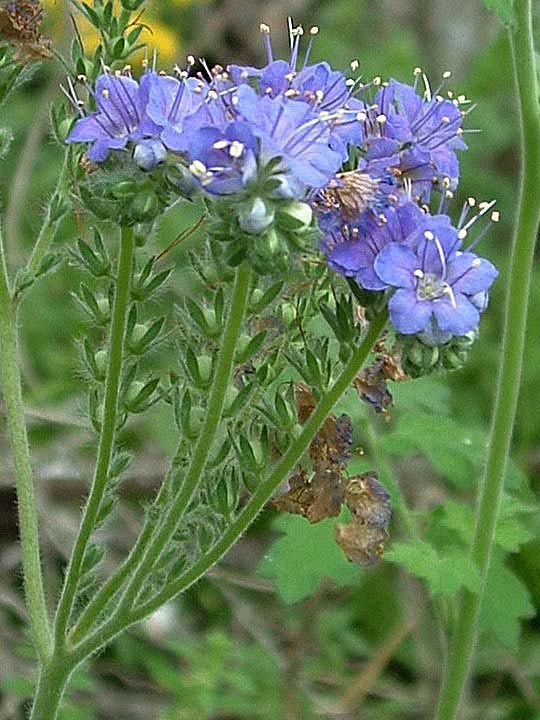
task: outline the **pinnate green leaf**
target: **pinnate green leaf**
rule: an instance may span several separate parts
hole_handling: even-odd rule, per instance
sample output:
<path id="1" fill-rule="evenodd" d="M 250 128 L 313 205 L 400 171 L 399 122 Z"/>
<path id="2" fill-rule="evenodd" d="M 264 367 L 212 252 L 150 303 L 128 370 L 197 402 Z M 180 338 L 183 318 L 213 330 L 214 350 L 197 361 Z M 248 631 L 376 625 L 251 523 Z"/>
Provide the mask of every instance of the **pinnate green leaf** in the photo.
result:
<path id="1" fill-rule="evenodd" d="M 535 536 L 522 517 L 535 511 L 535 508 L 520 501 L 516 498 L 506 494 L 502 498 L 495 536 L 495 541 L 497 545 L 508 552 L 517 552 L 520 546 L 532 540 Z M 442 523 L 448 528 L 457 532 L 462 540 L 468 545 L 472 540 L 474 525 L 474 510 L 469 506 L 453 500 L 446 503 L 442 508 L 443 514 Z"/>
<path id="2" fill-rule="evenodd" d="M 410 573 L 426 581 L 433 596 L 439 595 L 449 597 L 454 596 L 463 586 L 472 592 L 478 592 L 480 585 L 480 578 L 478 572 L 469 559 L 465 551 L 453 547 L 444 553 L 440 553 L 430 544 L 422 540 L 416 540 L 410 543 L 394 543 L 385 555 L 385 560 L 401 565 Z"/>
<path id="3" fill-rule="evenodd" d="M 406 457 L 419 453 L 425 456 L 438 474 L 456 487 L 463 489 L 475 486 L 482 471 L 488 437 L 485 432 L 476 428 L 467 428 L 448 416 L 409 412 L 403 414 L 393 430 L 382 437 L 381 444 L 389 454 L 400 457 Z M 514 464 L 510 462 L 506 482 L 508 488 L 518 488 L 523 483 L 523 475 Z"/>
<path id="4" fill-rule="evenodd" d="M 488 577 L 480 615 L 480 628 L 482 632 L 492 635 L 504 646 L 511 649 L 516 649 L 518 645 L 521 631 L 521 620 L 534 617 L 535 609 L 531 601 L 530 593 L 524 583 L 513 572 L 503 565 L 501 557 L 495 556 L 492 561 Z"/>
<path id="5" fill-rule="evenodd" d="M 290 604 L 301 600 L 313 594 L 325 579 L 330 579 L 340 586 L 353 586 L 358 584 L 361 576 L 361 569 L 349 562 L 334 540 L 333 530 L 336 520 L 324 520 L 316 524 L 311 524 L 301 516 L 283 515 L 274 520 L 273 528 L 282 533 L 282 537 L 273 544 L 258 567 L 258 573 L 263 576 L 274 579 L 279 596 L 285 603 Z"/>

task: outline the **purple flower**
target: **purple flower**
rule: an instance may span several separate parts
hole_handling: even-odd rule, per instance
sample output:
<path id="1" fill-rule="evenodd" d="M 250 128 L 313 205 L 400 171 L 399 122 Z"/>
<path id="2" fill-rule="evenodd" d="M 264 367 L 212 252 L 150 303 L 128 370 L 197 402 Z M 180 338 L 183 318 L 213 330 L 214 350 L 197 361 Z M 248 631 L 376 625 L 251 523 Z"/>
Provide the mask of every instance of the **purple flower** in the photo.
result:
<path id="1" fill-rule="evenodd" d="M 77 121 L 66 141 L 68 143 L 79 142 L 92 143 L 87 156 L 93 162 L 102 162 L 107 158 L 110 150 L 124 149 L 129 141 L 139 141 L 148 131 L 146 112 L 146 80 L 140 85 L 129 76 L 105 73 L 97 78 L 95 93 L 97 111 Z"/>
<path id="2" fill-rule="evenodd" d="M 498 275 L 496 268 L 487 260 L 481 258 L 470 252 L 458 252 L 445 246 L 445 242 L 431 231 L 426 231 L 424 240 L 411 247 L 407 244 L 390 243 L 381 251 L 374 264 L 375 271 L 382 281 L 388 285 L 397 288 L 389 303 L 390 319 L 397 330 L 404 334 L 433 333 L 434 323 L 439 331 L 461 337 L 477 327 L 480 314 L 473 299 L 480 293 L 486 292 Z"/>
<path id="3" fill-rule="evenodd" d="M 233 122 L 223 131 L 219 128 L 207 125 L 186 133 L 190 138 L 187 154 L 190 164 L 189 168 L 204 189 L 213 194 L 226 195 L 240 192 L 256 178 L 258 143 L 250 127 L 243 122 Z"/>
<path id="4" fill-rule="evenodd" d="M 384 214 L 378 216 L 370 212 L 363 215 L 355 221 L 343 221 L 341 214 L 335 213 L 322 219 L 321 227 L 325 233 L 321 245 L 327 254 L 329 265 L 337 272 L 345 276 L 354 277 L 361 287 L 367 290 L 382 291 L 389 286 L 375 271 L 374 264 L 382 249 L 391 243 L 403 243 L 416 236 L 420 228 L 424 228 L 426 223 L 426 215 L 411 201 L 400 206 L 388 208 Z"/>
<path id="5" fill-rule="evenodd" d="M 216 93 L 211 94 L 211 86 L 198 78 L 188 77 L 175 78 L 168 76 L 155 75 L 150 86 L 147 112 L 149 117 L 159 129 L 161 140 L 168 149 L 177 152 L 185 152 L 189 146 L 190 138 L 190 133 L 185 131 L 187 120 L 197 115 L 197 126 L 204 124 L 213 125 L 219 128 L 223 128 L 225 124 L 223 109 L 215 102 Z"/>
<path id="6" fill-rule="evenodd" d="M 284 97 L 259 96 L 253 88 L 242 84 L 232 97 L 230 114 L 233 118 L 223 127 L 209 124 L 206 116 L 201 118 L 198 111 L 187 119 L 183 139 L 186 155 L 191 163 L 190 167 L 207 191 L 216 194 L 236 193 L 256 183 L 265 187 L 265 195 L 276 198 L 304 199 L 310 191 L 324 187 L 335 174 L 341 165 L 341 155 L 330 146 L 330 130 L 307 103 L 292 101 Z"/>
<path id="7" fill-rule="evenodd" d="M 318 189 L 324 187 L 339 169 L 342 161 L 341 155 L 330 146 L 330 128 L 313 110 L 309 104 L 284 98 L 259 97 L 253 89 L 243 85 L 238 89 L 234 105 L 237 115 L 247 123 L 259 141 L 259 163 L 262 168 L 279 157 L 280 161 L 273 174 L 282 173 L 283 177 L 277 195 L 299 198 L 304 196 L 308 189 Z"/>
<path id="8" fill-rule="evenodd" d="M 250 66 L 229 65 L 227 70 L 234 85 L 246 84 L 256 89 L 257 94 L 275 99 L 281 97 L 309 104 L 312 108 L 331 129 L 330 144 L 341 153 L 343 161 L 347 156 L 347 144 L 360 144 L 362 137 L 362 126 L 358 116 L 366 111 L 365 103 L 355 97 L 357 83 L 347 79 L 343 73 L 332 69 L 328 63 L 322 62 L 312 65 L 308 64 L 314 38 L 319 28 L 312 28 L 310 32 L 310 41 L 304 57 L 302 66 L 298 68 L 300 42 L 304 32 L 301 27 L 295 28 L 289 25 L 290 43 L 290 60 L 274 60 L 268 25 L 260 25 L 264 37 L 268 64 L 260 69 Z"/>
<path id="9" fill-rule="evenodd" d="M 399 176 L 411 183 L 415 193 L 425 200 L 429 198 L 433 184 L 438 184 L 446 189 L 455 189 L 459 179 L 459 166 L 455 151 L 467 148 L 461 137 L 463 116 L 458 100 L 447 100 L 438 95 L 423 98 L 417 94 L 415 87 L 392 80 L 378 91 L 365 128 L 365 139 L 368 146 L 368 159 L 374 151 L 380 153 L 376 148 L 381 138 L 387 141 L 386 151 L 389 157 L 399 154 L 399 162 L 396 166 Z"/>

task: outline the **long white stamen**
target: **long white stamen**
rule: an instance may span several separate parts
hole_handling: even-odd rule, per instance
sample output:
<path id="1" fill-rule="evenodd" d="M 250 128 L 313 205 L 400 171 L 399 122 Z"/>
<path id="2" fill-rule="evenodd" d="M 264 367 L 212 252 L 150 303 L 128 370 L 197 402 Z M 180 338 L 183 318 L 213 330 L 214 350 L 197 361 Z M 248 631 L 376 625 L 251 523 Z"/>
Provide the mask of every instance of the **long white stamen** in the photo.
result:
<path id="1" fill-rule="evenodd" d="M 432 94 L 430 85 L 426 74 L 422 72 L 422 78 L 424 83 L 425 89 L 425 95 L 426 99 L 430 102 L 432 99 Z"/>
<path id="2" fill-rule="evenodd" d="M 443 292 L 448 295 L 449 295 L 453 308 L 456 309 L 457 305 L 454 292 L 451 286 L 450 285 L 446 285 Z"/>

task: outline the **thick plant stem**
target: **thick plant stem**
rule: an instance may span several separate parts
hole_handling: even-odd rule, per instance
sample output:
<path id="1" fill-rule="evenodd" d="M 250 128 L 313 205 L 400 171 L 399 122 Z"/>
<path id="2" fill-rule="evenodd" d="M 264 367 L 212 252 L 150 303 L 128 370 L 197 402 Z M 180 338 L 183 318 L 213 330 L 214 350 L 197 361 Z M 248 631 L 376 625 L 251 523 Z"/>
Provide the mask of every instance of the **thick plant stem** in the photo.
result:
<path id="1" fill-rule="evenodd" d="M 0 373 L 9 437 L 15 470 L 22 555 L 25 595 L 31 626 L 32 637 L 41 660 L 45 661 L 50 654 L 51 646 L 51 635 L 43 583 L 40 555 L 37 511 L 32 470 L 22 395 L 17 333 L 17 315 L 11 296 L 3 246 L 3 240 L 0 233 Z"/>
<path id="2" fill-rule="evenodd" d="M 108 363 L 103 410 L 103 418 L 94 478 L 68 568 L 55 622 L 55 640 L 58 647 L 63 645 L 79 581 L 85 555 L 107 485 L 117 425 L 117 409 L 122 367 L 133 260 L 134 244 L 133 232 L 131 228 L 122 228 L 111 330 L 108 351 Z"/>
<path id="3" fill-rule="evenodd" d="M 45 664 L 41 669 L 31 715 L 29 720 L 56 720 L 61 703 L 73 666 L 69 658 L 57 653 L 50 663 Z"/>
<path id="4" fill-rule="evenodd" d="M 201 478 L 210 454 L 216 432 L 221 421 L 226 393 L 230 385 L 237 345 L 245 315 L 248 300 L 251 277 L 251 271 L 247 263 L 243 263 L 237 270 L 227 321 L 211 387 L 205 419 L 193 453 L 190 465 L 180 491 L 175 498 L 157 532 L 147 546 L 141 562 L 133 574 L 117 610 L 119 616 L 129 611 L 142 586 L 179 524 L 199 486 Z"/>
<path id="5" fill-rule="evenodd" d="M 83 659 L 107 643 L 116 635 L 132 624 L 145 618 L 164 604 L 199 580 L 228 551 L 247 529 L 281 483 L 291 472 L 303 456 L 320 427 L 335 405 L 350 386 L 352 381 L 364 364 L 386 324 L 388 316 L 386 308 L 372 321 L 366 337 L 356 350 L 338 378 L 321 400 L 296 439 L 276 467 L 257 489 L 237 518 L 229 527 L 221 539 L 188 570 L 145 603 L 132 609 L 126 614 L 117 613 L 91 636 L 81 642 L 75 650 L 78 658 Z"/>
<path id="6" fill-rule="evenodd" d="M 531 272 L 540 219 L 540 107 L 532 29 L 532 13 L 531 0 L 515 0 L 516 26 L 511 38 L 515 75 L 519 99 L 522 130 L 522 176 L 518 215 L 511 261 L 500 372 L 484 475 L 481 487 L 471 557 L 481 573 L 481 591 L 477 594 L 465 592 L 459 612 L 437 713 L 436 720 L 454 720 L 457 716 L 461 699 L 470 668 L 476 641 L 479 614 L 488 573 L 499 506 L 511 443 L 512 432 L 516 414 L 524 352 Z"/>

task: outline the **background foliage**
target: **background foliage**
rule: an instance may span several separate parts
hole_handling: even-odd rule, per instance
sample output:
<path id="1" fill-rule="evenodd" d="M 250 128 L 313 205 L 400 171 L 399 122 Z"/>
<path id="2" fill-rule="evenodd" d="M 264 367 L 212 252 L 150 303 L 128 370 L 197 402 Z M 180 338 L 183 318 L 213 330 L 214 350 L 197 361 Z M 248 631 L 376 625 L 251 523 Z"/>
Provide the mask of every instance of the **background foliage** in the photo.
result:
<path id="1" fill-rule="evenodd" d="M 356 445 L 366 451 L 349 464 L 351 473 L 375 465 L 388 488 L 398 480 L 423 538 L 410 539 L 396 520 L 384 562 L 366 571 L 350 566 L 333 543 L 331 521 L 311 527 L 302 518 L 279 516 L 267 509 L 249 535 L 209 577 L 135 631 L 121 638 L 99 659 L 94 673 L 79 671 L 62 720 L 93 718 L 188 720 L 337 717 L 387 720 L 428 717 L 438 685 L 442 653 L 432 608 L 453 620 L 452 598 L 462 585 L 473 589 L 477 579 L 464 556 L 472 528 L 472 500 L 484 450 L 500 337 L 502 284 L 498 283 L 465 371 L 439 378 L 419 380 L 392 388 L 397 404 L 387 422 L 372 416 L 351 392 L 338 409 L 353 417 Z M 505 271 L 516 194 L 516 113 L 507 40 L 496 19 L 478 3 L 435 0 L 273 0 L 254 4 L 248 0 L 153 1 L 144 17 L 147 42 L 157 47 L 164 68 L 189 53 L 205 56 L 209 62 L 255 62 L 261 57 L 257 29 L 260 20 L 270 23 L 283 46 L 288 12 L 297 22 L 321 26 L 313 59 L 329 59 L 338 68 L 357 58 L 366 76 L 384 73 L 407 81 L 418 64 L 434 79 L 450 67 L 455 87 L 478 103 L 471 123 L 482 132 L 462 159 L 462 192 L 480 200 L 496 198 L 503 218 L 481 250 Z M 540 457 L 540 416 L 535 398 L 540 397 L 540 340 L 535 324 L 540 313 L 540 268 L 536 266 L 524 379 L 511 468 L 497 536 L 498 544 L 482 616 L 482 636 L 477 676 L 468 697 L 467 718 L 526 720 L 540 717 L 540 644 L 536 617 L 540 604 L 540 551 L 537 528 Z M 35 288 L 23 311 L 23 364 L 46 542 L 46 573 L 53 585 L 71 540 L 90 469 L 90 443 L 76 391 L 79 371 L 75 341 L 83 335 L 84 318 L 71 297 L 83 279 L 66 263 Z M 42 206 L 59 172 L 59 150 L 48 138 L 48 108 L 58 96 L 62 70 L 48 62 L 35 69 L 31 83 L 10 98 L 1 125 L 14 128 L 16 140 L 0 170 L 0 199 L 5 209 L 9 262 L 14 265 L 31 250 Z M 24 613 L 17 585 L 19 566 L 11 469 L 6 462 L 0 468 L 0 719 L 19 718 L 32 686 L 28 648 L 20 629 Z M 148 417 L 129 426 L 123 441 L 140 455 L 123 487 L 125 504 L 121 524 L 101 531 L 114 537 L 119 552 L 130 546 L 136 531 L 141 503 L 150 495 L 167 455 L 177 445 L 166 409 L 157 409 Z M 156 299 L 156 314 L 198 289 L 185 253 L 198 242 L 196 234 L 176 249 L 172 288 Z M 46 30 L 59 48 L 68 47 L 72 26 L 64 0 L 46 0 Z M 169 212 L 154 243 L 162 249 L 201 215 L 200 207 Z M 165 341 L 151 360 L 165 370 L 176 367 L 174 343 Z M 76 217 L 67 217 L 61 229 L 58 246 L 81 231 Z M 489 2 L 509 23 L 508 3 Z M 89 50 L 94 39 L 82 24 L 80 33 Z M 0 453 L 8 456 L 2 433 Z"/>

